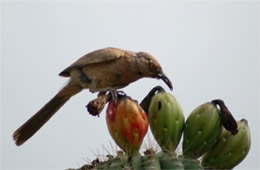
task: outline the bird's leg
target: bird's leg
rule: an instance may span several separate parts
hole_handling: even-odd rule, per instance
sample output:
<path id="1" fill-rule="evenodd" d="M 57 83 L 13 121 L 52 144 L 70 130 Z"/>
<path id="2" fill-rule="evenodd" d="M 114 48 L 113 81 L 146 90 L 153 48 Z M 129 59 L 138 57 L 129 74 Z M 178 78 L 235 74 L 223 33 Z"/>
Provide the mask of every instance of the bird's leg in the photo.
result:
<path id="1" fill-rule="evenodd" d="M 112 100 L 113 101 L 117 101 L 118 97 L 117 90 L 116 90 L 112 89 L 114 90 L 109 90 Z"/>

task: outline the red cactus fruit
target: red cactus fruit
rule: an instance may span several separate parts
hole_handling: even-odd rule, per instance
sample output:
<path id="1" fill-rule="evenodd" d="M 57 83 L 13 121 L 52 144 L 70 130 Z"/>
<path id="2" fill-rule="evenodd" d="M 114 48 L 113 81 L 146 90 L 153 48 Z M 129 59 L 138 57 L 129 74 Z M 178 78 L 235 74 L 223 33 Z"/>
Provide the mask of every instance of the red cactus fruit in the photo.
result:
<path id="1" fill-rule="evenodd" d="M 115 101 L 110 101 L 107 109 L 106 116 L 106 120 L 109 132 L 112 137 L 116 143 L 128 156 L 132 156 L 133 154 L 138 153 L 140 147 L 142 143 L 144 137 L 147 132 L 148 128 L 148 119 L 145 112 L 144 111 L 140 105 L 129 97 L 123 97 Z"/>

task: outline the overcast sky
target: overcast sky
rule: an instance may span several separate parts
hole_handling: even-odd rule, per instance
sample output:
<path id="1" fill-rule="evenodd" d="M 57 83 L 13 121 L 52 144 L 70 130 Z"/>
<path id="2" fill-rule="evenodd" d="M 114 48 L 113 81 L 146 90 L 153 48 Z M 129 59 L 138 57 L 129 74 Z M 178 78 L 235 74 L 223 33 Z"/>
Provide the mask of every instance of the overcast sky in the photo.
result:
<path id="1" fill-rule="evenodd" d="M 54 169 L 77 168 L 88 162 L 88 158 L 94 160 L 96 154 L 103 154 L 103 146 L 110 150 L 110 143 L 114 143 L 108 132 L 105 121 L 105 111 L 103 111 L 99 118 L 90 116 L 84 106 L 97 95 L 86 90 L 74 97 L 61 108 L 58 112 L 43 128 L 21 147 L 17 147 L 12 140 L 12 133 L 23 123 L 46 103 L 68 80 L 58 76 L 59 72 L 83 55 L 94 50 L 110 46 L 135 51 L 147 51 L 156 57 L 163 67 L 164 71 L 173 82 L 174 89 L 172 93 L 182 106 L 186 118 L 193 109 L 203 103 L 218 98 L 223 99 L 237 120 L 244 118 L 248 120 L 252 137 L 252 144 L 249 155 L 236 169 L 259 169 L 259 130 L 259 29 L 259 3 L 255 1 L 161 1 L 156 1 L 56 1 L 2 1 L 1 6 L 1 169 Z M 169 90 L 162 81 L 149 79 L 142 79 L 123 89 L 129 95 L 140 102 L 152 87 L 162 85 L 165 89 Z"/>

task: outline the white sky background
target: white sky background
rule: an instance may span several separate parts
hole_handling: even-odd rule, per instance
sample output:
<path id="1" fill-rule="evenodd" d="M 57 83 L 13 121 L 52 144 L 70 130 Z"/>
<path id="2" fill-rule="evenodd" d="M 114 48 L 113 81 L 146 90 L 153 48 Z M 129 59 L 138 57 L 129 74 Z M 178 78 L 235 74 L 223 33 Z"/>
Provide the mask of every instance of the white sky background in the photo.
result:
<path id="1" fill-rule="evenodd" d="M 248 157 L 235 169 L 259 169 L 259 121 L 259 3 L 255 1 L 183 1 L 106 1 L 37 1 L 4 1 L 1 5 L 1 110 L 1 169 L 56 169 L 77 168 L 88 162 L 86 158 L 95 159 L 96 150 L 103 151 L 102 145 L 110 148 L 110 141 L 114 144 L 108 132 L 105 122 L 105 110 L 99 118 L 90 116 L 84 106 L 96 96 L 86 90 L 74 97 L 37 133 L 30 140 L 20 147 L 16 147 L 12 139 L 12 133 L 23 123 L 46 103 L 65 83 L 67 79 L 58 76 L 59 72 L 83 55 L 94 50 L 110 46 L 136 51 L 147 51 L 156 57 L 163 67 L 164 71 L 173 82 L 174 89 L 173 93 L 183 108 L 186 118 L 192 110 L 200 104 L 213 99 L 220 98 L 224 100 L 236 119 L 246 118 L 249 122 L 252 138 L 252 145 Z M 169 90 L 162 81 L 147 79 L 142 79 L 125 88 L 124 91 L 133 98 L 141 101 L 151 88 L 157 85 L 161 85 Z"/>

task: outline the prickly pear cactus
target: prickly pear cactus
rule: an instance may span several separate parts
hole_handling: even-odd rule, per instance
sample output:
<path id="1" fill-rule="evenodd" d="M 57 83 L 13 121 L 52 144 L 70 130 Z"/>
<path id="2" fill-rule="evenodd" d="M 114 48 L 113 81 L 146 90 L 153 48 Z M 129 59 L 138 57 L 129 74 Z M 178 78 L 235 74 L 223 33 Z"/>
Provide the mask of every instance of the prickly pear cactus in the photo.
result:
<path id="1" fill-rule="evenodd" d="M 182 135 L 182 133 L 184 126 L 184 117 L 183 112 L 181 107 L 177 101 L 174 96 L 173 96 L 169 93 L 164 92 L 160 92 L 153 96 L 152 100 L 150 104 L 148 113 L 149 117 L 149 122 L 153 135 L 163 151 L 174 152 L 178 145 Z"/>
<path id="2" fill-rule="evenodd" d="M 124 151 L 130 156 L 138 152 L 141 145 L 144 137 L 148 129 L 148 119 L 145 112 L 143 110 L 137 103 L 137 102 L 133 100 L 129 97 L 123 97 L 115 101 L 110 101 L 107 109 L 106 118 L 108 128 L 111 135 L 114 140 L 120 148 Z"/>
<path id="3" fill-rule="evenodd" d="M 243 120 L 237 122 L 238 126 L 238 133 L 234 135 L 230 132 L 224 129 L 223 130 L 220 137 L 217 141 L 216 145 L 208 152 L 203 156 L 202 160 L 202 164 L 206 167 L 208 167 L 218 169 L 231 169 L 233 168 L 241 162 L 247 155 L 249 151 L 251 145 L 250 130 L 248 126 L 247 122 L 245 119 L 241 119 Z"/>
<path id="4" fill-rule="evenodd" d="M 186 157 L 194 158 L 198 158 L 201 156 L 210 149 L 215 144 L 217 139 L 220 135 L 222 131 L 222 125 L 220 113 L 216 106 L 210 102 L 208 102 L 199 106 L 191 113 L 186 121 L 185 125 L 183 143 L 182 147 L 183 149 L 183 155 Z"/>

